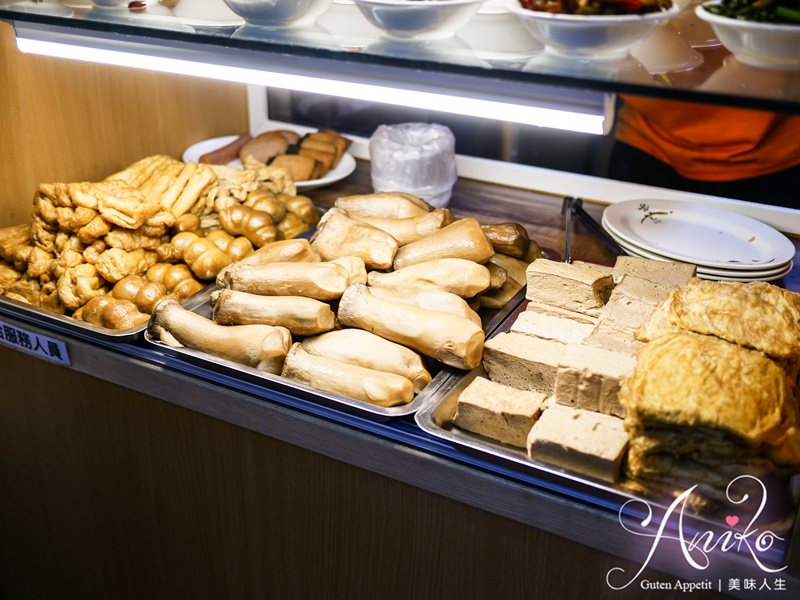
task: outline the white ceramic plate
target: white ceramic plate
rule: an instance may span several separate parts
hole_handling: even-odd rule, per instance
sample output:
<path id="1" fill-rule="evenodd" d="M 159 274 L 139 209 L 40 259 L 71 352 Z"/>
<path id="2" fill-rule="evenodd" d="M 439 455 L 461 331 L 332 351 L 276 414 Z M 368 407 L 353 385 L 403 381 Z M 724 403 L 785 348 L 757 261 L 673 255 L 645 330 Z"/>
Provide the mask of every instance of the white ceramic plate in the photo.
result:
<path id="1" fill-rule="evenodd" d="M 731 211 L 694 203 L 671 200 L 648 200 L 626 201 L 611 205 L 604 211 L 603 222 L 606 229 L 635 246 L 673 260 L 704 266 L 732 270 L 761 270 L 785 265 L 794 258 L 795 248 L 791 241 L 775 229 L 759 221 Z"/>
<path id="2" fill-rule="evenodd" d="M 759 270 L 718 269 L 710 267 L 697 266 L 697 276 L 710 279 L 750 280 L 766 280 L 778 278 L 787 274 L 793 268 L 793 261 L 774 268 Z M 671 259 L 648 251 L 638 247 L 615 235 L 606 228 L 610 236 L 617 241 L 626 252 L 634 256 L 665 262 L 676 262 Z"/>
<path id="3" fill-rule="evenodd" d="M 311 180 L 295 182 L 296 188 L 300 191 L 307 191 L 332 184 L 343 179 L 352 173 L 356 167 L 356 159 L 347 151 L 341 158 L 336 168 L 332 169 L 322 178 Z M 222 147 L 234 141 L 238 136 L 233 135 L 209 139 L 194 144 L 185 150 L 182 157 L 183 162 L 197 162 L 202 155 Z M 241 162 L 237 159 L 227 164 L 242 169 Z"/>

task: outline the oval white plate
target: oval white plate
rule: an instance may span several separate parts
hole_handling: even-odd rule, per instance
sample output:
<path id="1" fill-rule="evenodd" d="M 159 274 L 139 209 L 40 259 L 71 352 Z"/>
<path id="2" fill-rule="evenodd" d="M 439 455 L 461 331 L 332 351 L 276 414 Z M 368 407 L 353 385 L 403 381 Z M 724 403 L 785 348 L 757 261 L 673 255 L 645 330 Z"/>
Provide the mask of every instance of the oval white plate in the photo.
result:
<path id="1" fill-rule="evenodd" d="M 604 212 L 603 221 L 607 230 L 638 247 L 677 261 L 691 263 L 701 266 L 740 270 L 761 270 L 786 264 L 795 256 L 795 248 L 791 241 L 774 228 L 752 218 L 730 211 L 704 205 L 672 200 L 632 200 L 610 205 Z"/>
<path id="2" fill-rule="evenodd" d="M 356 167 L 356 159 L 347 151 L 341 158 L 336 168 L 332 169 L 322 178 L 310 180 L 295 182 L 296 188 L 303 191 L 308 191 L 334 183 L 343 179 L 352 173 Z M 202 155 L 222 147 L 236 140 L 238 136 L 234 135 L 208 139 L 194 144 L 185 150 L 182 156 L 183 162 L 197 162 Z M 242 169 L 242 163 L 237 159 L 226 164 Z"/>
<path id="3" fill-rule="evenodd" d="M 731 280 L 745 279 L 752 280 L 769 280 L 765 278 L 778 278 L 788 273 L 792 269 L 793 261 L 789 261 L 789 263 L 780 265 L 776 267 L 762 270 L 750 270 L 720 269 L 709 267 L 697 266 L 697 274 L 706 278 L 713 278 L 722 279 L 731 278 Z M 672 259 L 643 249 L 617 236 L 612 232 L 606 228 L 607 233 L 620 244 L 623 249 L 630 254 L 638 257 L 665 262 L 677 262 Z"/>

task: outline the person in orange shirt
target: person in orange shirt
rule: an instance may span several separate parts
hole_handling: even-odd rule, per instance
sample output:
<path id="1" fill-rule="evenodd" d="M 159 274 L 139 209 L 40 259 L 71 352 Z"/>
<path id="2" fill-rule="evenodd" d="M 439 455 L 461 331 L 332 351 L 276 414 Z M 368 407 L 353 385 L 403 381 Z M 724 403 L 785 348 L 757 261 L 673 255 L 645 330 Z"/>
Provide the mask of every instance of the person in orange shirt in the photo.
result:
<path id="1" fill-rule="evenodd" d="M 675 189 L 795 208 L 800 208 L 800 116 L 763 111 L 622 95 L 615 132 L 615 142 L 610 155 L 609 174 L 611 178 Z"/>

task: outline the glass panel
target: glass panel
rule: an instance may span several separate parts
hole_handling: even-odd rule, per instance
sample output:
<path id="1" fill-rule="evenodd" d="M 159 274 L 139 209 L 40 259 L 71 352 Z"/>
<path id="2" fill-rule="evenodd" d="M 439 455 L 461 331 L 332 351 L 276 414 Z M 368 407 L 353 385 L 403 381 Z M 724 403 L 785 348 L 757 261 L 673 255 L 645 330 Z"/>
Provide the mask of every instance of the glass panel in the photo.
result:
<path id="1" fill-rule="evenodd" d="M 0 0 L 0 19 L 66 25 L 78 33 L 95 31 L 131 34 L 140 39 L 176 40 L 279 54 L 340 59 L 371 66 L 391 65 L 432 72 L 475 75 L 513 82 L 529 82 L 795 112 L 800 112 L 800 63 L 796 69 L 754 67 L 736 58 L 721 44 L 709 24 L 695 16 L 696 0 L 681 0 L 682 9 L 674 8 L 645 40 L 633 45 L 630 54 L 614 55 L 615 40 L 627 26 L 621 23 L 603 30 L 582 29 L 578 33 L 550 32 L 546 51 L 517 15 L 508 10 L 507 0 L 487 0 L 465 25 L 443 39 L 405 40 L 390 37 L 370 23 L 351 0 L 286 0 L 287 5 L 304 7 L 311 16 L 317 3 L 325 9 L 312 23 L 299 26 L 264 27 L 248 23 L 227 6 L 237 2 L 237 11 L 253 22 L 272 0 L 125 0 Z M 800 26 L 789 33 L 786 43 L 800 46 Z M 769 33 L 775 45 L 784 33 Z M 419 7 L 430 3 L 410 2 L 401 4 Z M 447 30 L 440 24 L 431 30 L 440 33 Z M 795 50 L 793 60 L 800 62 L 800 49 Z M 394 19 L 395 26 L 403 25 L 403 19 Z M 580 47 L 590 48 L 581 54 L 576 53 Z M 248 7 L 261 4 L 256 12 Z M 91 3 L 111 5 L 104 8 Z"/>

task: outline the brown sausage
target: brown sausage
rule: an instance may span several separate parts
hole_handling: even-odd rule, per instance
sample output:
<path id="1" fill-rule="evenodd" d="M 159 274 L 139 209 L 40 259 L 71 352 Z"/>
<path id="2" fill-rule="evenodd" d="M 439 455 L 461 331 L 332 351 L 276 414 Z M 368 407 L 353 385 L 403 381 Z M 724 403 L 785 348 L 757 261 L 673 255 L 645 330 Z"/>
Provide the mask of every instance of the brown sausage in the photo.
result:
<path id="1" fill-rule="evenodd" d="M 222 147 L 201 156 L 198 161 L 199 163 L 218 164 L 225 164 L 238 158 L 240 149 L 253 138 L 250 134 L 243 134 L 230 143 Z"/>

